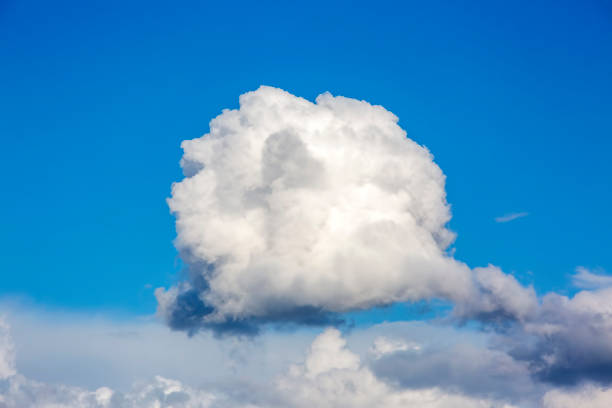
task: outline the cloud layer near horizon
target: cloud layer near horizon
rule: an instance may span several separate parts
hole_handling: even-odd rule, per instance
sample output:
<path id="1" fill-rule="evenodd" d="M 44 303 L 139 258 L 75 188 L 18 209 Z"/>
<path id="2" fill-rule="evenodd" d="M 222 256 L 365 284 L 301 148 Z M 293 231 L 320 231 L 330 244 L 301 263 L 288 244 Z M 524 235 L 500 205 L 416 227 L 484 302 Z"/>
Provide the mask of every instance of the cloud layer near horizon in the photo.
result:
<path id="1" fill-rule="evenodd" d="M 135 382 L 131 388 L 121 391 L 104 386 L 91 390 L 61 383 L 36 381 L 21 374 L 15 368 L 15 351 L 5 323 L 0 331 L 0 361 L 8 362 L 0 377 L 0 408 L 20 408 L 26 406 L 50 408 L 303 408 L 316 406 L 321 408 L 366 407 L 396 408 L 410 406 L 429 408 L 531 408 L 608 407 L 612 399 L 611 388 L 588 383 L 575 387 L 559 387 L 540 383 L 531 377 L 526 364 L 513 360 L 503 353 L 484 349 L 473 342 L 474 333 L 462 339 L 463 334 L 449 343 L 454 329 L 427 327 L 420 323 L 415 326 L 399 323 L 365 330 L 355 335 L 364 346 L 360 354 L 348 347 L 346 338 L 336 329 L 328 328 L 315 338 L 299 360 L 283 367 L 272 379 L 258 383 L 241 382 L 237 377 L 230 383 L 197 386 L 158 375 L 147 381 Z M 105 370 L 101 366 L 93 369 Z"/>
<path id="2" fill-rule="evenodd" d="M 128 392 L 115 391 L 107 387 L 101 387 L 93 391 L 62 384 L 58 385 L 31 380 L 18 373 L 14 366 L 14 352 L 7 325 L 0 321 L 0 361 L 7 362 L 0 377 L 0 408 L 14 408 L 28 406 L 63 408 L 139 408 L 143 407 L 206 408 L 298 408 L 315 406 L 332 408 L 346 406 L 355 408 L 377 406 L 388 408 L 415 406 L 427 408 L 471 408 L 512 407 L 507 403 L 480 397 L 472 397 L 456 391 L 446 391 L 437 387 L 428 387 L 415 389 L 397 388 L 380 379 L 363 363 L 358 355 L 347 349 L 346 342 L 337 329 L 328 329 L 315 338 L 302 362 L 290 366 L 265 388 L 246 393 L 240 389 L 244 384 L 236 383 L 231 388 L 232 392 L 225 393 L 216 389 L 193 388 L 178 381 L 158 376 L 147 382 L 137 384 Z M 376 352 L 376 359 L 399 350 L 395 349 L 387 349 Z M 385 343 L 385 339 L 379 339 L 375 344 Z"/>

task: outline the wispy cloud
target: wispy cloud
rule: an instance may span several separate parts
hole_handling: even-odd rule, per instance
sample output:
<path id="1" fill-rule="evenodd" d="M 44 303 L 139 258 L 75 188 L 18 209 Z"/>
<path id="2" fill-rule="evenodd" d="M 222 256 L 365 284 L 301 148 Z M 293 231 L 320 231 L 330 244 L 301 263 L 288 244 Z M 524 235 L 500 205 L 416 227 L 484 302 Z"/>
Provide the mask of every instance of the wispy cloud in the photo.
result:
<path id="1" fill-rule="evenodd" d="M 511 213 L 501 216 L 495 218 L 495 222 L 500 223 L 504 223 L 512 221 L 519 218 L 525 217 L 530 214 L 527 212 L 518 212 L 514 213 Z"/>
<path id="2" fill-rule="evenodd" d="M 574 285 L 578 288 L 583 289 L 598 289 L 608 287 L 612 287 L 612 275 L 607 275 L 599 273 L 594 273 L 583 267 L 576 267 L 576 274 L 572 276 L 572 281 Z"/>

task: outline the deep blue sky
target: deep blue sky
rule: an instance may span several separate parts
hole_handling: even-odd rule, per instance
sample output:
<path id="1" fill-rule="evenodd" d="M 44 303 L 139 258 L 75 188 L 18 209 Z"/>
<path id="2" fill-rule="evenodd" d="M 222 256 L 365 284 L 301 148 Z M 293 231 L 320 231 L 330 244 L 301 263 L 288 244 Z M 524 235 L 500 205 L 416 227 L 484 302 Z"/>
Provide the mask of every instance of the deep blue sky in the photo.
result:
<path id="1" fill-rule="evenodd" d="M 450 227 L 458 232 L 455 256 L 473 266 L 495 263 L 541 291 L 569 289 L 568 277 L 579 264 L 612 272 L 610 245 L 612 197 L 612 8 L 608 1 L 420 2 L 247 2 L 57 1 L 50 2 L 0 0 L 0 158 L 2 227 L 0 231 L 1 265 L 0 296 L 24 296 L 45 306 L 151 314 L 156 306 L 150 288 L 172 283 L 179 268 L 173 246 L 174 225 L 165 202 L 172 182 L 181 179 L 179 142 L 206 134 L 209 120 L 226 108 L 237 107 L 238 95 L 266 83 L 310 99 L 325 91 L 378 103 L 395 113 L 411 138 L 430 148 L 447 177 L 447 189 L 454 216 Z M 494 223 L 494 217 L 525 210 L 531 215 L 505 224 Z"/>

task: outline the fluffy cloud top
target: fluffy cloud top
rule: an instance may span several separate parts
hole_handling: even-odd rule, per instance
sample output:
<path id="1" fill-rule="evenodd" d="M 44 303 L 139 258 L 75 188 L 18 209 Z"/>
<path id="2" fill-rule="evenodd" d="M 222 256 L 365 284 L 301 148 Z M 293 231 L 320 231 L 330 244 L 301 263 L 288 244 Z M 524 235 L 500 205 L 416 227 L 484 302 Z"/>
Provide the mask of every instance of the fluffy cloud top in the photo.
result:
<path id="1" fill-rule="evenodd" d="M 278 388 L 287 399 L 291 407 L 302 408 L 312 407 L 331 408 L 347 407 L 358 408 L 382 407 L 387 408 L 413 407 L 430 408 L 512 408 L 509 404 L 485 398 L 475 398 L 456 393 L 444 391 L 436 387 L 415 389 L 397 389 L 380 380 L 369 368 L 362 366 L 359 357 L 347 349 L 345 341 L 337 329 L 328 329 L 314 341 L 304 364 L 293 366 L 287 375 L 281 378 L 278 383 Z"/>
<path id="2" fill-rule="evenodd" d="M 176 328 L 210 327 L 226 330 L 242 323 L 246 331 L 249 323 L 293 321 L 318 324 L 329 319 L 329 314 L 396 302 L 438 297 L 454 300 L 468 299 L 474 291 L 470 269 L 446 255 L 445 250 L 455 237 L 446 227 L 451 215 L 445 197 L 445 177 L 428 150 L 411 140 L 397 124 L 397 117 L 382 107 L 353 99 L 322 94 L 313 103 L 276 88 L 262 87 L 241 96 L 239 110 L 227 110 L 210 122 L 210 133 L 200 138 L 183 142 L 184 155 L 181 161 L 186 178 L 173 185 L 169 206 L 176 217 L 177 237 L 175 243 L 189 269 L 190 281 L 165 291 L 161 288 L 156 292 L 160 313 Z"/>

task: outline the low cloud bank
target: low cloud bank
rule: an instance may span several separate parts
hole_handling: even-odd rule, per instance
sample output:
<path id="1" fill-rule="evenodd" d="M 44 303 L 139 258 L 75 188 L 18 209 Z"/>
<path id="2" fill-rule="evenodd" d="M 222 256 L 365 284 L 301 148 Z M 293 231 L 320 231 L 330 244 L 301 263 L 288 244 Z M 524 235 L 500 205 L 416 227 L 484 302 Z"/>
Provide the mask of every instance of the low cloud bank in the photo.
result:
<path id="1" fill-rule="evenodd" d="M 29 406 L 48 408 L 140 408 L 148 407 L 169 408 L 307 408 L 371 407 L 394 408 L 413 406 L 428 408 L 527 408 L 608 407 L 612 402 L 612 389 L 588 382 L 575 387 L 556 386 L 538 381 L 530 375 L 527 364 L 512 359 L 503 353 L 460 341 L 449 347 L 441 347 L 450 338 L 446 334 L 437 346 L 432 342 L 418 343 L 410 333 L 422 336 L 423 328 L 404 324 L 381 326 L 370 332 L 365 331 L 358 335 L 369 337 L 378 334 L 361 355 L 348 348 L 346 339 L 337 329 L 331 328 L 325 330 L 313 340 L 300 362 L 285 366 L 273 380 L 257 386 L 236 380 L 229 383 L 196 387 L 161 376 L 155 376 L 149 381 L 135 383 L 128 391 L 120 391 L 103 386 L 93 390 L 62 384 L 32 380 L 17 372 L 15 365 L 15 350 L 6 325 L 0 333 L 0 361 L 8 362 L 0 380 L 0 408 L 19 408 Z M 439 328 L 429 334 L 441 334 L 447 330 Z"/>
<path id="2" fill-rule="evenodd" d="M 265 389 L 244 391 L 244 384 L 237 383 L 226 387 L 232 391 L 226 392 L 215 389 L 201 389 L 188 386 L 178 381 L 157 376 L 148 382 L 137 384 L 128 392 L 119 392 L 104 386 L 92 391 L 78 387 L 34 381 L 17 373 L 13 364 L 15 353 L 5 324 L 0 335 L 0 360 L 10 362 L 0 381 L 0 408 L 13 408 L 29 406 L 63 408 L 140 408 L 144 407 L 203 408 L 254 408 L 351 407 L 356 408 L 378 406 L 384 408 L 415 406 L 430 408 L 471 408 L 512 407 L 504 402 L 478 397 L 472 397 L 456 391 L 447 391 L 437 387 L 431 387 L 415 389 L 398 388 L 377 377 L 361 360 L 358 355 L 347 349 L 346 342 L 337 329 L 328 329 L 318 336 L 311 345 L 303 362 L 291 366 Z"/>

